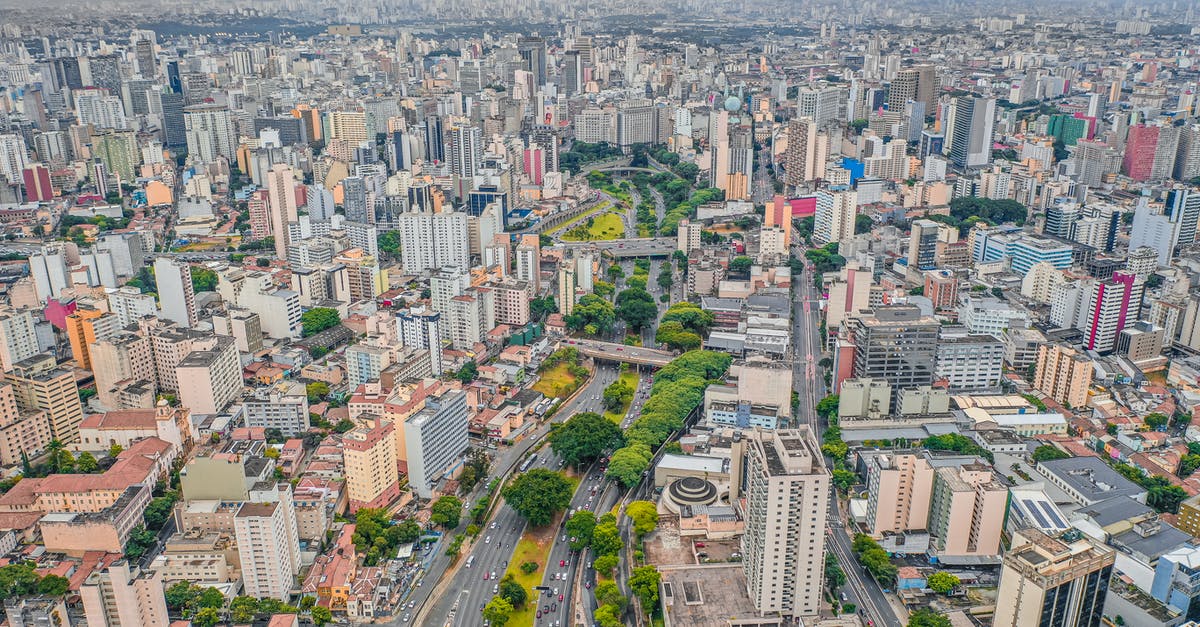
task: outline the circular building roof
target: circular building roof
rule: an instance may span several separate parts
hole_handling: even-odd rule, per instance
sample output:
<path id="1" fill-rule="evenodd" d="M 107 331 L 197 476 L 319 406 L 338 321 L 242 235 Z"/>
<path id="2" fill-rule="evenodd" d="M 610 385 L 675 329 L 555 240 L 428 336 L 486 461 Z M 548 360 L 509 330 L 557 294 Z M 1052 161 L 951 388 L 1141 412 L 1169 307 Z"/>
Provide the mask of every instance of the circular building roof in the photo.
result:
<path id="1" fill-rule="evenodd" d="M 716 486 L 710 482 L 696 477 L 684 477 L 670 484 L 667 489 L 670 498 L 679 505 L 709 505 L 717 500 L 718 495 Z"/>

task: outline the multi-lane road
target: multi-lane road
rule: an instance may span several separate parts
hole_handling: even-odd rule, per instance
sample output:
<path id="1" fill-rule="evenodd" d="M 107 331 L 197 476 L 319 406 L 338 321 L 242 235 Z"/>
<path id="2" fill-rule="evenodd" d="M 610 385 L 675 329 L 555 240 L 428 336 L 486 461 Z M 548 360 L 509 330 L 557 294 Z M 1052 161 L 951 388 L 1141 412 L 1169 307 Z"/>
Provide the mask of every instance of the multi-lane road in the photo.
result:
<path id="1" fill-rule="evenodd" d="M 468 552 L 460 556 L 461 565 L 432 601 L 433 585 L 423 585 L 414 596 L 415 608 L 407 610 L 413 623 L 438 626 L 448 623 L 455 626 L 481 625 L 480 609 L 494 596 L 494 586 L 499 582 L 492 576 L 502 577 L 518 542 L 526 527 L 525 520 L 502 501 Z M 576 396 L 562 406 L 551 422 L 560 422 L 577 413 L 590 411 L 601 413 L 603 389 L 617 379 L 618 371 L 615 365 L 598 364 L 594 374 Z M 517 466 L 525 456 L 549 431 L 549 425 L 544 425 L 517 445 L 499 456 L 492 467 L 490 477 L 500 476 Z M 547 445 L 538 452 L 538 462 L 532 467 L 560 468 L 561 461 Z M 430 572 L 440 576 L 450 565 L 447 557 L 440 571 L 433 567 Z M 405 624 L 403 613 L 390 624 Z M 474 501 L 467 501 L 465 507 L 469 508 Z M 448 618 L 454 609 L 453 620 Z"/>

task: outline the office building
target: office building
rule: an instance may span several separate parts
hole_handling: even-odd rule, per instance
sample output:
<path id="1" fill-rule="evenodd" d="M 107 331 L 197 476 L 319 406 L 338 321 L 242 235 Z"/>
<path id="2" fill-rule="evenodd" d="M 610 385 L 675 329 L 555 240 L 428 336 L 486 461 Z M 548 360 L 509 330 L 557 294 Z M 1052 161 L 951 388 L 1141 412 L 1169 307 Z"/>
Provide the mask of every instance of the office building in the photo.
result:
<path id="1" fill-rule="evenodd" d="M 936 374 L 937 378 L 946 382 L 952 391 L 981 391 L 999 388 L 1003 371 L 1005 348 L 998 335 L 954 335 L 942 334 L 938 344 Z"/>
<path id="2" fill-rule="evenodd" d="M 218 157 L 224 157 L 232 162 L 236 158 L 237 138 L 236 130 L 228 106 L 213 104 L 194 104 L 183 108 L 183 119 L 188 155 L 201 163 L 211 163 Z"/>
<path id="3" fill-rule="evenodd" d="M 528 282 L 534 295 L 540 294 L 540 270 L 541 254 L 539 237 L 535 235 L 522 235 L 514 252 L 515 262 L 515 269 L 514 276 L 519 280 Z"/>
<path id="4" fill-rule="evenodd" d="M 948 132 L 944 152 L 955 166 L 961 169 L 976 168 L 987 165 L 991 159 L 991 150 L 993 139 L 993 127 L 995 115 L 995 100 L 990 98 L 962 96 L 954 99 L 951 104 L 946 125 Z"/>
<path id="5" fill-rule="evenodd" d="M 547 84 L 547 45 L 546 40 L 540 37 L 519 37 L 517 44 L 518 51 L 521 61 L 523 70 L 532 74 L 535 81 L 535 88 L 540 87 Z"/>
<path id="6" fill-rule="evenodd" d="M 444 389 L 440 394 L 428 396 L 424 402 L 424 407 L 404 421 L 399 435 L 402 439 L 403 459 L 407 466 L 410 487 L 416 496 L 427 499 L 431 498 L 439 481 L 450 474 L 460 462 L 462 454 L 468 449 L 468 416 L 465 391 Z"/>
<path id="7" fill-rule="evenodd" d="M 1021 627 L 1029 625 L 1052 625 L 1066 627 L 1098 627 L 1102 624 L 1103 610 L 1115 559 L 1115 550 L 1094 541 L 1075 530 L 1069 530 L 1056 537 L 1052 537 L 1037 529 L 1024 529 L 1014 533 L 1009 548 L 1003 555 L 993 626 L 998 627 Z"/>
<path id="8" fill-rule="evenodd" d="M 1042 344 L 1038 350 L 1033 386 L 1068 407 L 1083 407 L 1087 405 L 1088 391 L 1091 381 L 1093 369 L 1092 361 L 1085 355 L 1067 346 L 1060 344 Z"/>
<path id="9" fill-rule="evenodd" d="M 898 305 L 865 310 L 857 316 L 848 318 L 845 325 L 848 339 L 853 346 L 852 371 L 853 378 L 879 379 L 891 384 L 894 396 L 904 389 L 929 385 L 934 381 L 938 337 L 941 325 L 932 317 L 923 316 L 916 306 Z"/>
<path id="10" fill-rule="evenodd" d="M 911 225 L 907 259 L 908 267 L 923 271 L 935 269 L 936 265 L 935 259 L 937 250 L 939 223 L 928 219 L 918 219 L 913 221 Z"/>
<path id="11" fill-rule="evenodd" d="M 743 567 L 751 600 L 761 615 L 774 614 L 788 617 L 815 616 L 820 610 L 824 577 L 825 549 L 824 543 L 830 479 L 814 436 L 807 427 L 791 430 L 766 431 L 759 429 L 746 433 L 734 460 L 734 467 L 746 469 L 739 486 L 745 498 L 745 532 L 742 538 Z"/>
<path id="12" fill-rule="evenodd" d="M 22 412 L 43 411 L 49 417 L 52 436 L 65 444 L 72 444 L 78 441 L 80 424 L 83 418 L 82 404 L 79 398 L 78 387 L 73 373 L 65 369 L 56 369 L 51 358 L 25 368 L 23 363 L 13 371 L 6 374 L 7 381 L 12 384 L 19 408 Z"/>
<path id="13" fill-rule="evenodd" d="M 197 321 L 196 306 L 190 264 L 167 257 L 160 257 L 155 260 L 154 268 L 156 284 L 162 309 L 162 317 L 186 328 L 194 326 Z"/>
<path id="14" fill-rule="evenodd" d="M 923 64 L 908 68 L 899 70 L 891 82 L 888 88 L 887 104 L 890 111 L 902 111 L 907 102 L 914 101 L 924 104 L 926 112 L 936 110 L 939 85 L 936 69 L 933 65 Z"/>
<path id="15" fill-rule="evenodd" d="M 786 177 L 785 182 L 789 188 L 794 188 L 825 177 L 825 163 L 828 151 L 826 138 L 818 133 L 818 125 L 811 119 L 795 119 L 788 124 L 788 144 L 785 156 Z"/>
<path id="16" fill-rule="evenodd" d="M 886 533 L 902 533 L 907 531 L 928 529 L 929 512 L 934 482 L 934 470 L 926 459 L 917 455 L 881 453 L 867 458 L 867 483 L 868 487 L 867 526 L 871 535 L 879 539 Z"/>
<path id="17" fill-rule="evenodd" d="M 451 173 L 469 181 L 479 171 L 483 158 L 482 134 L 479 126 L 453 125 L 447 132 L 450 169 Z"/>
<path id="18" fill-rule="evenodd" d="M 430 360 L 433 375 L 439 377 L 443 374 L 443 338 L 441 318 L 441 314 L 433 311 L 426 311 L 422 308 L 397 313 L 397 336 L 403 346 L 430 352 Z"/>
<path id="19" fill-rule="evenodd" d="M 1190 543 L 1178 547 L 1159 557 L 1155 565 L 1154 576 L 1150 592 L 1152 597 L 1167 606 L 1182 613 L 1185 620 L 1190 621 L 1200 620 L 1200 548 Z"/>
<path id="20" fill-rule="evenodd" d="M 823 190 L 816 192 L 817 204 L 814 218 L 813 243 L 820 246 L 844 241 L 854 236 L 857 213 L 858 195 L 856 191 L 848 190 L 831 192 Z"/>
<path id="21" fill-rule="evenodd" d="M 342 445 L 349 505 L 352 512 L 365 508 L 387 508 L 400 496 L 396 437 L 394 423 L 377 416 L 365 414 L 359 417 L 359 424 L 343 436 Z"/>

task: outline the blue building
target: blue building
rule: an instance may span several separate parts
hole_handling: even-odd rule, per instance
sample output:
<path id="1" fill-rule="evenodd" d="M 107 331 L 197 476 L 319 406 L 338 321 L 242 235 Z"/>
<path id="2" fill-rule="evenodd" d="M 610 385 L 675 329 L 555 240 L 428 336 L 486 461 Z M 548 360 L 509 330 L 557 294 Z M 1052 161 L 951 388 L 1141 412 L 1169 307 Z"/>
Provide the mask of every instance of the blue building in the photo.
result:
<path id="1" fill-rule="evenodd" d="M 1150 594 L 1157 600 L 1183 613 L 1187 621 L 1200 620 L 1200 546 L 1184 545 L 1158 558 Z"/>

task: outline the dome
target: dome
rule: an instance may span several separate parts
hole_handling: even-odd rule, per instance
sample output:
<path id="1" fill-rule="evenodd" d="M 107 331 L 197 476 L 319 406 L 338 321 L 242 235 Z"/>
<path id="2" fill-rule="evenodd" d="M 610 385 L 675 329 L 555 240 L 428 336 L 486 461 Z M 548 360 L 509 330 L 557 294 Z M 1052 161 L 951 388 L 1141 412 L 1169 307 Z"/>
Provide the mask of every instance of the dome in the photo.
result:
<path id="1" fill-rule="evenodd" d="M 672 501 L 680 505 L 709 505 L 716 501 L 718 495 L 716 487 L 710 482 L 696 477 L 685 477 L 670 484 L 667 491 Z"/>
<path id="2" fill-rule="evenodd" d="M 733 112 L 737 111 L 741 109 L 742 103 L 740 99 L 736 96 L 731 95 L 725 100 L 724 104 L 724 108 L 728 111 Z"/>

